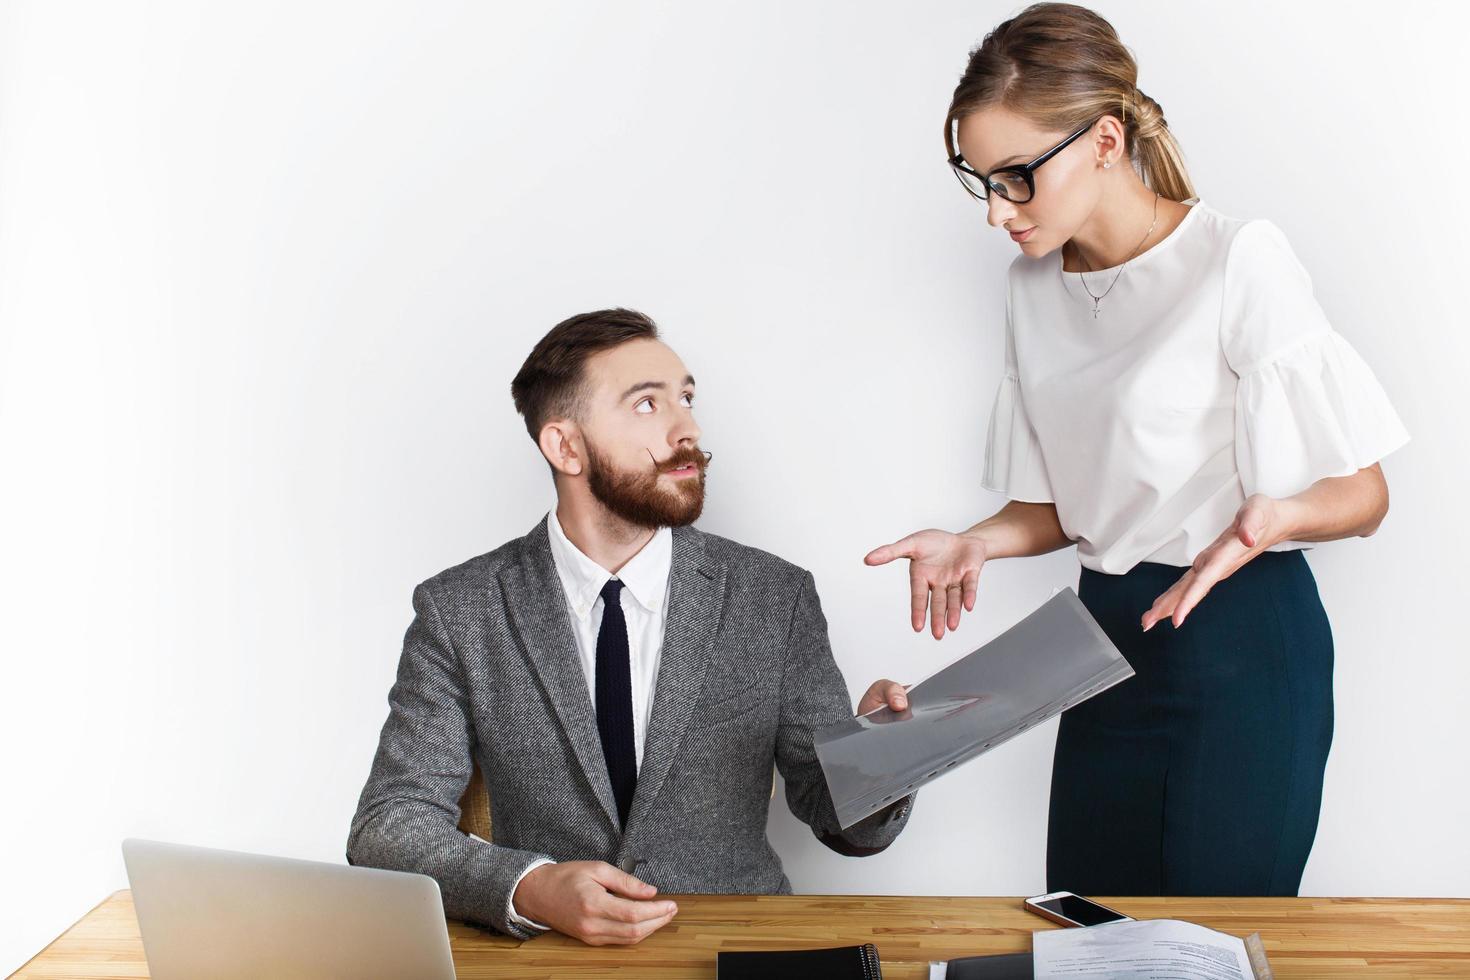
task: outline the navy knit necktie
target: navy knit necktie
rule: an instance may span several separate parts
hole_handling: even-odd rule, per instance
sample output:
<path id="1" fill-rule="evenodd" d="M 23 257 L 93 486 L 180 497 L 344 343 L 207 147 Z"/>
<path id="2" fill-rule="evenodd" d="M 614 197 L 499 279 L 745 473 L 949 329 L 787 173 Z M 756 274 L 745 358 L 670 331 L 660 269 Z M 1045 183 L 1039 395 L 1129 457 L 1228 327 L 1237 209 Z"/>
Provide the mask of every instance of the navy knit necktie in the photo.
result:
<path id="1" fill-rule="evenodd" d="M 626 622 L 619 597 L 623 582 L 613 577 L 601 590 L 604 609 L 597 639 L 595 679 L 596 709 L 598 729 L 621 825 L 625 825 L 636 785 L 637 771 L 634 741 L 629 643 Z"/>

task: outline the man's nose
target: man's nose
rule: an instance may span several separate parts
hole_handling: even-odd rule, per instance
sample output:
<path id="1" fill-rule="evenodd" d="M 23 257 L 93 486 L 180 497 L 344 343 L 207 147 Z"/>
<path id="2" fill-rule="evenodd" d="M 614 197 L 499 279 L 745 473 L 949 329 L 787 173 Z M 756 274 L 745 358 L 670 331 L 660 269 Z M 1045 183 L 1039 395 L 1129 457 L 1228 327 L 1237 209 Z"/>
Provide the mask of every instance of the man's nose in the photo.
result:
<path id="1" fill-rule="evenodd" d="M 670 433 L 670 441 L 677 448 L 697 444 L 702 433 L 693 418 L 692 414 L 685 414 L 683 418 Z"/>

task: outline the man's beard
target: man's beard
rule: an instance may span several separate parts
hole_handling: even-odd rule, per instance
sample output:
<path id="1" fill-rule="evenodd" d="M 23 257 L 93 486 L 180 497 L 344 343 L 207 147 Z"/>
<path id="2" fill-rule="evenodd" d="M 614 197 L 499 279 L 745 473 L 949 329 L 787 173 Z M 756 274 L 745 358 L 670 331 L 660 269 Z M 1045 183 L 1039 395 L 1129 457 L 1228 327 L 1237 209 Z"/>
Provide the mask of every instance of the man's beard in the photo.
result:
<path id="1" fill-rule="evenodd" d="M 648 468 L 631 471 L 618 471 L 606 460 L 597 454 L 589 442 L 587 449 L 589 487 L 595 498 L 616 516 L 636 526 L 650 528 L 687 526 L 699 518 L 703 506 L 707 461 L 703 453 L 695 448 L 681 448 L 659 465 L 651 458 Z M 697 467 L 697 475 L 678 478 L 673 487 L 660 486 L 659 474 L 687 463 Z"/>

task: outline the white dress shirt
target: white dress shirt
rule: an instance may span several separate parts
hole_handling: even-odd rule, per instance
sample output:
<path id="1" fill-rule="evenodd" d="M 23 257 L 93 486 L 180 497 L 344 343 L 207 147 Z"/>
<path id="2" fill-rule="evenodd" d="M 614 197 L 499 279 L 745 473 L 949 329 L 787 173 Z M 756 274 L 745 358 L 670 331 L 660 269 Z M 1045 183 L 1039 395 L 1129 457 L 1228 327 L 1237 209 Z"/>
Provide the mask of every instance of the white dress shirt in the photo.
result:
<path id="1" fill-rule="evenodd" d="M 618 595 L 627 625 L 636 765 L 641 768 L 645 738 L 651 713 L 666 620 L 672 552 L 672 530 L 660 527 L 643 547 L 615 576 L 579 550 L 566 536 L 553 507 L 547 521 L 551 550 L 594 710 L 596 703 L 596 649 L 605 603 L 600 594 L 607 581 L 616 576 L 624 584 Z M 518 915 L 512 901 L 516 885 L 532 870 L 551 861 L 542 858 L 526 868 L 513 884 L 508 902 L 509 919 L 525 928 L 545 930 L 546 926 Z"/>
<path id="2" fill-rule="evenodd" d="M 1291 496 L 1323 478 L 1349 476 L 1407 442 L 1408 434 L 1368 365 L 1330 323 L 1313 295 L 1310 277 L 1275 223 L 1227 217 L 1196 198 L 1185 218 L 1165 238 L 1123 265 L 1084 274 L 1061 270 L 1061 250 L 1036 258 L 1018 255 L 1008 272 L 1005 366 L 990 421 L 982 484 L 1015 500 L 1054 503 L 1062 530 L 1077 543 L 1080 563 L 1097 571 L 1121 575 L 1143 560 L 1185 567 L 1231 523 L 1247 495 Z M 1282 541 L 1271 551 L 1310 547 L 1306 542 Z M 1088 291 L 1103 297 L 1097 317 Z"/>

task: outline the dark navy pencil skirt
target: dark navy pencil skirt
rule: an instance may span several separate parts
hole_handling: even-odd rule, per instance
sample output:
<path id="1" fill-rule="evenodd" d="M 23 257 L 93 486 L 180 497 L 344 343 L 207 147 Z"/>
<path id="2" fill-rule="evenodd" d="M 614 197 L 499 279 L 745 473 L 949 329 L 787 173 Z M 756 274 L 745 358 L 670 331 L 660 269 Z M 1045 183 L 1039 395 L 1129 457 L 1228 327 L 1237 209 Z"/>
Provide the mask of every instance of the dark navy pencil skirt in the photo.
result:
<path id="1" fill-rule="evenodd" d="M 1302 551 L 1264 552 L 1211 589 L 1177 630 L 1167 618 L 1144 634 L 1139 621 L 1155 599 L 1187 570 L 1173 565 L 1142 563 L 1120 576 L 1082 568 L 1078 596 L 1134 668 L 1136 676 L 1062 714 L 1055 750 L 1047 844 L 1047 888 L 1089 895 L 1295 896 L 1315 834 L 1333 725 L 1333 645 L 1329 622 Z"/>

